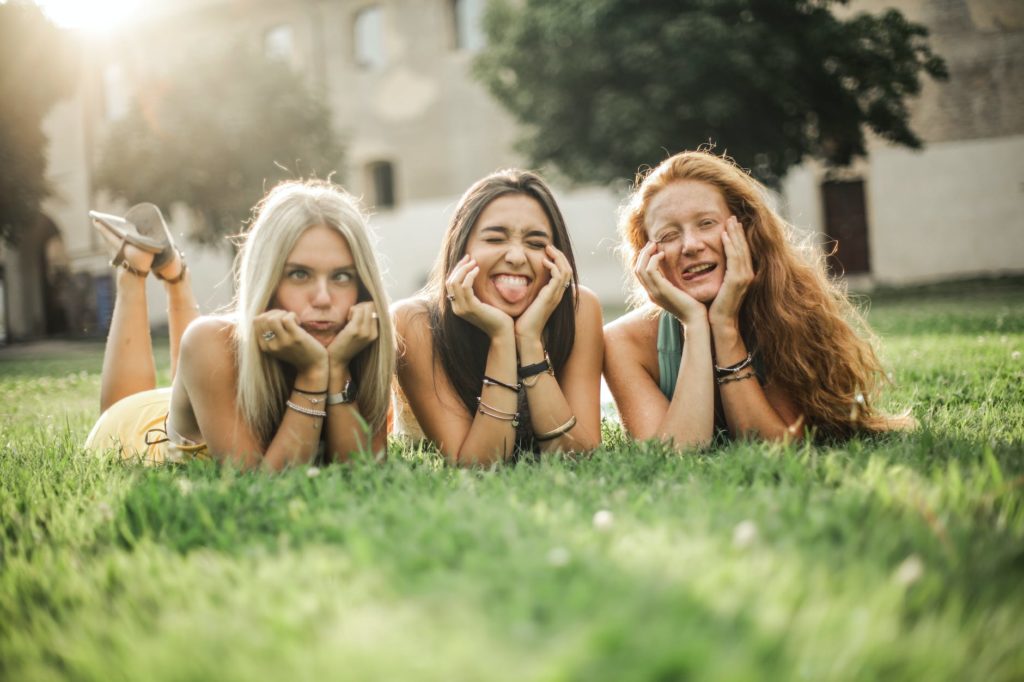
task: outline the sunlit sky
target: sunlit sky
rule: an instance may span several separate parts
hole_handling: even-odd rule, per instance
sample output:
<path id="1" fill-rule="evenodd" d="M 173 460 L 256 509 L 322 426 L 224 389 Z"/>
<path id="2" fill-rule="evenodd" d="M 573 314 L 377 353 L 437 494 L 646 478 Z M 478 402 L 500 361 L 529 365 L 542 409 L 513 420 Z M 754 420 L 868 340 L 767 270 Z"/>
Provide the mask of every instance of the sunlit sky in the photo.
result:
<path id="1" fill-rule="evenodd" d="M 134 18 L 145 4 L 145 0 L 36 0 L 37 3 L 55 24 L 65 28 L 77 29 L 93 32 L 101 32 L 118 26 Z"/>

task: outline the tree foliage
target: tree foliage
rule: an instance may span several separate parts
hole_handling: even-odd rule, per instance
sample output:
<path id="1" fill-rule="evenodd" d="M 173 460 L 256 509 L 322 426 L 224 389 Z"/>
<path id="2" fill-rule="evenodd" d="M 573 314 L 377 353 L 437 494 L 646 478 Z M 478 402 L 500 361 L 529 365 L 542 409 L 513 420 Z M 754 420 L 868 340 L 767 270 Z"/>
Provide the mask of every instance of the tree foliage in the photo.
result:
<path id="1" fill-rule="evenodd" d="M 73 83 L 74 46 L 65 33 L 53 25 L 34 4 L 27 2 L 8 2 L 0 5 L 0 102 L 0 191 L 0 240 L 15 244 L 20 232 L 37 224 L 41 204 L 51 192 L 46 177 L 47 157 L 47 139 L 42 127 L 44 117 L 59 100 L 70 93 Z"/>
<path id="2" fill-rule="evenodd" d="M 945 79 L 945 63 L 926 45 L 927 30 L 895 10 L 840 18 L 831 13 L 838 0 L 494 0 L 484 20 L 490 44 L 477 58 L 474 70 L 493 94 L 526 127 L 520 149 L 537 165 L 552 164 L 574 180 L 604 182 L 631 176 L 641 166 L 656 163 L 668 154 L 710 142 L 770 183 L 778 182 L 789 168 L 809 156 L 840 166 L 865 153 L 865 128 L 889 141 L 917 149 L 922 142 L 909 126 L 908 99 L 920 92 L 922 75 Z"/>
<path id="3" fill-rule="evenodd" d="M 326 177 L 340 167 L 343 157 L 341 144 L 333 129 L 328 103 L 285 63 L 241 47 L 229 50 L 189 57 L 140 88 L 133 106 L 125 117 L 112 124 L 101 152 L 97 173 L 97 185 L 130 202 L 150 201 L 165 207 L 179 201 L 187 205 L 197 218 L 193 237 L 208 243 L 221 243 L 224 235 L 237 233 L 265 191 L 282 179 L 314 175 Z"/>

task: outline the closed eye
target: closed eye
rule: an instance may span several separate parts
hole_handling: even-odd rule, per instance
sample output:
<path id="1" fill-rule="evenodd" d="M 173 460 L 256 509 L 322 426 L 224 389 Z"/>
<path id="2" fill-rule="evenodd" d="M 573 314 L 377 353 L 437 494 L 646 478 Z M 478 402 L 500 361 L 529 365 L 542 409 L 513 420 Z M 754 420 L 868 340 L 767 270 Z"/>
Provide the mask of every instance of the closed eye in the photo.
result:
<path id="1" fill-rule="evenodd" d="M 657 239 L 657 243 L 662 244 L 671 242 L 679 238 L 679 232 L 672 232 L 661 236 Z"/>

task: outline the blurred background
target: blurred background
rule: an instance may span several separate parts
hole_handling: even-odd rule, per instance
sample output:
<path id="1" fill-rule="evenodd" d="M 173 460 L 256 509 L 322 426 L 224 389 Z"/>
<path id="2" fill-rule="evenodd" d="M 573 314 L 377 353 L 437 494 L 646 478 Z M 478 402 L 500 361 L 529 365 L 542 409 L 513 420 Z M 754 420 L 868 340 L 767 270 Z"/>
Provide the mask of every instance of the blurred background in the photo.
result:
<path id="1" fill-rule="evenodd" d="M 86 216 L 90 208 L 119 214 L 141 200 L 159 203 L 185 251 L 203 312 L 211 312 L 232 299 L 230 235 L 242 229 L 256 200 L 279 179 L 328 176 L 359 197 L 371 212 L 393 298 L 408 296 L 424 283 L 454 204 L 470 183 L 498 168 L 535 167 L 551 179 L 572 235 L 581 277 L 611 311 L 624 307 L 625 281 L 615 246 L 616 212 L 639 166 L 654 165 L 670 153 L 711 143 L 769 184 L 785 217 L 829 252 L 832 271 L 857 289 L 1024 272 L 1024 3 L 1019 0 L 854 0 L 848 3 L 792 0 L 709 0 L 705 2 L 416 0 L 133 0 L 6 2 L 0 6 L 0 341 L 105 336 L 114 294 L 108 255 Z M 162 287 L 151 281 L 151 321 L 165 323 Z"/>

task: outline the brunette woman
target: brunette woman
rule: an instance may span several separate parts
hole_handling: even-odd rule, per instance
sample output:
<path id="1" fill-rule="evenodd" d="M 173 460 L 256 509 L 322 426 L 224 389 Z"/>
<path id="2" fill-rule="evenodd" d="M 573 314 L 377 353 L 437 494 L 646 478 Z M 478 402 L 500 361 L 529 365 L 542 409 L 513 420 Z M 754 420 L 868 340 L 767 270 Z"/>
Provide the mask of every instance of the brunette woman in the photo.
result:
<path id="1" fill-rule="evenodd" d="M 599 399 L 602 346 L 600 306 L 595 295 L 579 285 L 569 235 L 552 193 L 536 174 L 509 169 L 477 181 L 462 197 L 449 225 L 429 283 L 419 295 L 398 303 L 393 312 L 399 340 L 398 378 L 401 388 L 397 418 L 399 430 L 410 435 L 426 435 L 453 464 L 485 464 L 507 460 L 527 451 L 589 451 L 600 442 Z"/>

